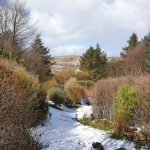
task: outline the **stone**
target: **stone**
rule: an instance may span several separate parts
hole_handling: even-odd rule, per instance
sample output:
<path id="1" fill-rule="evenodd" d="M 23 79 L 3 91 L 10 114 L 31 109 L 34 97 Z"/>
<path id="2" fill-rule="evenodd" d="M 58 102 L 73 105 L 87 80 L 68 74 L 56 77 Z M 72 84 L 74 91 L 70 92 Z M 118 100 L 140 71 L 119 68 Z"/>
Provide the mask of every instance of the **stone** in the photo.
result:
<path id="1" fill-rule="evenodd" d="M 97 150 L 104 150 L 104 148 L 102 144 L 98 142 L 94 142 L 96 143 L 92 143 L 93 148 L 95 148 Z"/>
<path id="2" fill-rule="evenodd" d="M 43 122 L 41 125 L 41 126 L 45 126 Z"/>

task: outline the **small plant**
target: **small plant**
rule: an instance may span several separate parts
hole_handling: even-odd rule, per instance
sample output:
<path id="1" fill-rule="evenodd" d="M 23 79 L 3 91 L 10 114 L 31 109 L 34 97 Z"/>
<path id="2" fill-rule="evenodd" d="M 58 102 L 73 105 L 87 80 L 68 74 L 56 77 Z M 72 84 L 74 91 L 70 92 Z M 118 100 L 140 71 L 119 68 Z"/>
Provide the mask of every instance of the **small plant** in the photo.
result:
<path id="1" fill-rule="evenodd" d="M 90 74 L 86 71 L 81 71 L 77 72 L 77 74 L 75 76 L 76 79 L 79 80 L 89 80 L 90 78 Z"/>
<path id="2" fill-rule="evenodd" d="M 117 93 L 114 99 L 114 107 L 115 111 L 114 113 L 115 129 L 117 134 L 120 135 L 124 134 L 126 127 L 130 124 L 132 119 L 133 119 L 134 110 L 136 102 L 136 96 L 134 87 L 133 87 L 129 85 L 125 85 L 121 86 L 117 92 Z"/>
<path id="3" fill-rule="evenodd" d="M 50 98 L 50 99 L 54 102 L 56 106 L 61 104 L 64 100 L 65 99 L 64 94 L 64 93 L 61 89 L 55 88 L 56 89 L 51 89 L 50 93 L 51 91 Z"/>
<path id="4" fill-rule="evenodd" d="M 107 120 L 103 119 L 99 119 L 91 120 L 90 118 L 84 117 L 80 120 L 80 124 L 81 123 L 84 125 L 90 126 L 94 128 L 102 130 L 107 131 L 114 129 L 113 127 L 113 123 Z"/>
<path id="5" fill-rule="evenodd" d="M 82 94 L 84 93 L 84 89 L 78 84 L 77 85 L 77 81 L 76 78 L 70 78 L 65 84 L 64 88 L 66 95 L 67 98 L 73 103 L 78 102 L 83 95 Z"/>
<path id="6" fill-rule="evenodd" d="M 55 73 L 55 79 L 60 85 L 63 84 L 68 80 L 70 80 L 68 79 L 74 76 L 74 70 L 70 69 L 69 69 L 67 70 L 66 70 L 58 72 Z"/>
<path id="7" fill-rule="evenodd" d="M 42 89 L 45 91 L 46 91 L 52 87 L 59 87 L 59 85 L 55 79 L 50 79 L 52 80 L 49 80 L 43 83 L 42 85 Z"/>
<path id="8" fill-rule="evenodd" d="M 77 82 L 79 83 L 79 84 L 87 88 L 90 88 L 94 87 L 94 82 L 90 80 L 82 80 Z"/>
<path id="9" fill-rule="evenodd" d="M 68 87 L 66 90 L 66 96 L 74 103 L 78 103 L 79 102 L 81 98 L 85 96 L 84 88 L 80 85 L 76 83 L 76 84 L 73 85 Z"/>

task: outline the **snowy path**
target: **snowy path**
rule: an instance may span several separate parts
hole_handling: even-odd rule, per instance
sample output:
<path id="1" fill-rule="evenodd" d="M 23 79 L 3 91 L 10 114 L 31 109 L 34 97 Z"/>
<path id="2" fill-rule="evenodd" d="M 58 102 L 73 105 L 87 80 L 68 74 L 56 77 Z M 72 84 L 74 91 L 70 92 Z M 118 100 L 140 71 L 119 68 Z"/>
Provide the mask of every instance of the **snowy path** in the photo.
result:
<path id="1" fill-rule="evenodd" d="M 76 113 L 78 113 L 79 118 L 80 117 L 85 113 L 91 111 L 90 106 L 83 106 L 80 108 L 75 110 L 66 108 L 64 108 L 63 107 L 64 111 L 60 111 L 53 108 L 49 108 L 52 113 L 52 117 L 51 121 L 47 116 L 47 120 L 44 124 L 44 126 L 39 126 L 35 129 L 32 131 L 33 135 L 40 135 L 39 139 L 40 143 L 42 143 L 44 147 L 43 150 L 93 150 L 92 145 L 93 142 L 101 142 L 106 150 L 114 150 L 121 147 L 125 147 L 128 150 L 135 150 L 134 145 L 133 143 L 128 142 L 124 140 L 117 140 L 111 139 L 107 137 L 106 132 L 99 130 L 86 126 L 84 126 L 78 122 L 74 121 L 73 119 Z"/>

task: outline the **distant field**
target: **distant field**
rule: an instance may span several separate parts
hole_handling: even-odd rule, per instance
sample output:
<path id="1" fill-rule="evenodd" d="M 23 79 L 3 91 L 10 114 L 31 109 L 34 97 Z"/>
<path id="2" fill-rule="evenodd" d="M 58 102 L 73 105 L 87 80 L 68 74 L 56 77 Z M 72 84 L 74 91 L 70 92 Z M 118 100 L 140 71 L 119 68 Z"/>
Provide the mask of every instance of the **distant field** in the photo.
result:
<path id="1" fill-rule="evenodd" d="M 64 70 L 71 68 L 75 68 L 76 65 L 79 65 L 79 62 L 80 56 L 72 55 L 68 55 L 70 56 L 56 56 L 55 59 L 56 63 L 52 68 L 53 72 Z"/>

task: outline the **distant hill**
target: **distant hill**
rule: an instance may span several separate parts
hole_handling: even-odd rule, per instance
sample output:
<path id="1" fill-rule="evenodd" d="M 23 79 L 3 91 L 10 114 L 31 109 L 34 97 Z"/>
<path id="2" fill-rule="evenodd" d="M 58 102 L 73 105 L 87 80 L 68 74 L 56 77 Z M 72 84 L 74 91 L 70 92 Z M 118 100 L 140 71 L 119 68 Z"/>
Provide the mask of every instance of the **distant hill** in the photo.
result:
<path id="1" fill-rule="evenodd" d="M 72 55 L 67 55 L 65 56 L 58 56 L 54 57 L 56 62 L 56 63 L 52 68 L 52 69 L 54 72 L 57 71 L 65 70 L 70 68 L 74 68 L 81 63 L 79 63 L 80 56 Z"/>
<path id="2" fill-rule="evenodd" d="M 74 68 L 81 63 L 79 62 L 80 56 L 74 55 L 66 55 L 64 56 L 56 56 L 54 57 L 56 62 L 56 63 L 52 68 L 53 72 L 64 70 L 71 68 Z M 112 60 L 113 59 L 118 60 L 121 58 L 119 57 L 108 57 L 108 61 Z"/>

